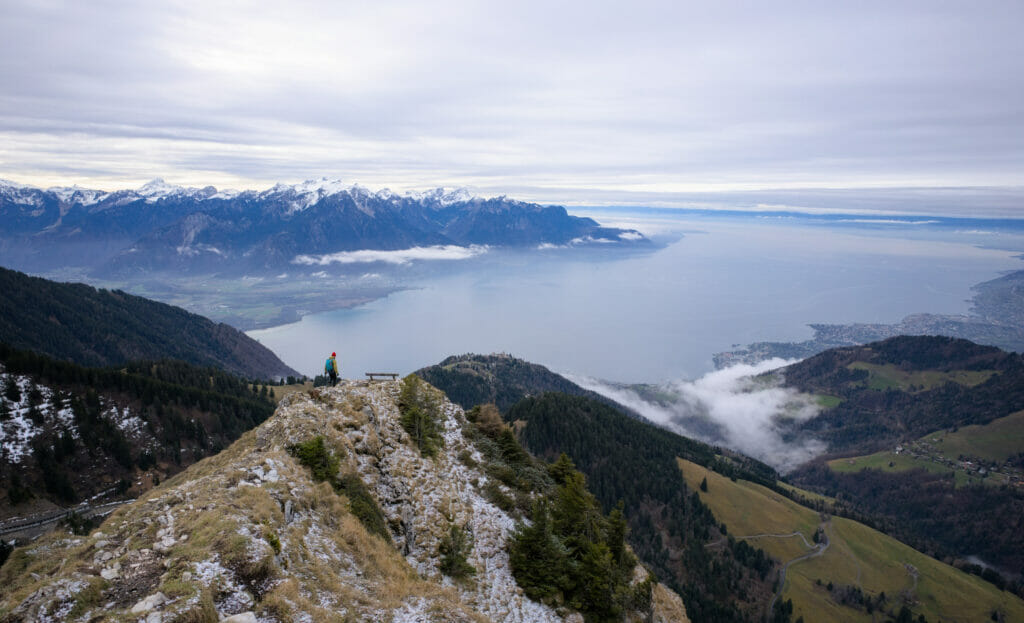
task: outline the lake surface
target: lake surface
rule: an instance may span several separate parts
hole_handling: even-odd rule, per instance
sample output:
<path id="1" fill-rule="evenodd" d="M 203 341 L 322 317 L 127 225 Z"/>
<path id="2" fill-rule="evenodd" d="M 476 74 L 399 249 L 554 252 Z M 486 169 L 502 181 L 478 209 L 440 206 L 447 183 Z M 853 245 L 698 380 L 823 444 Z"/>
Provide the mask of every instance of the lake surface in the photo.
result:
<path id="1" fill-rule="evenodd" d="M 602 212 L 590 214 L 603 224 L 632 226 L 669 243 L 645 253 L 604 249 L 533 250 L 526 252 L 490 252 L 473 260 L 436 262 L 435 270 L 412 288 L 356 308 L 311 315 L 294 324 L 248 332 L 291 366 L 309 376 L 319 373 L 330 351 L 337 351 L 343 377 L 360 378 L 368 371 L 409 372 L 453 354 L 505 352 L 559 371 L 623 382 L 656 382 L 697 377 L 713 369 L 712 354 L 755 341 L 800 341 L 813 336 L 807 323 L 897 322 L 910 312 L 967 313 L 972 285 L 1024 267 L 1018 256 L 1024 248 L 1022 232 L 935 227 L 929 222 L 900 223 L 840 221 L 824 223 L 799 218 Z"/>

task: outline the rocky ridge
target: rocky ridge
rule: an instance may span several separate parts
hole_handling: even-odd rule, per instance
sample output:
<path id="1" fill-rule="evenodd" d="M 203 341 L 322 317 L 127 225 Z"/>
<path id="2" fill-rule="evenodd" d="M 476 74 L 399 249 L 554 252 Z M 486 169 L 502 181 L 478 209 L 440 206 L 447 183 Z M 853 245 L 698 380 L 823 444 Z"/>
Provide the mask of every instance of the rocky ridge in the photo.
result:
<path id="1" fill-rule="evenodd" d="M 333 388 L 292 395 L 283 400 L 275 415 L 217 456 L 205 459 L 116 513 L 90 536 L 54 535 L 16 551 L 0 572 L 0 621 L 41 620 L 89 621 L 102 614 L 110 620 L 281 621 L 361 620 L 388 621 L 583 621 L 578 613 L 555 609 L 528 599 L 514 582 L 505 547 L 516 520 L 480 494 L 488 478 L 478 463 L 484 459 L 462 433 L 467 421 L 461 408 L 445 400 L 441 404 L 444 445 L 437 458 L 423 458 L 402 427 L 397 404 L 400 382 L 346 381 Z M 294 458 L 288 448 L 318 436 L 341 460 L 340 472 L 359 475 L 384 513 L 392 542 L 370 534 L 327 483 L 314 483 L 309 470 Z M 467 580 L 455 581 L 439 572 L 441 540 L 454 524 L 473 535 L 467 561 L 477 572 Z M 686 621 L 680 597 L 656 584 L 652 621 Z M 648 575 L 638 566 L 637 582 Z"/>

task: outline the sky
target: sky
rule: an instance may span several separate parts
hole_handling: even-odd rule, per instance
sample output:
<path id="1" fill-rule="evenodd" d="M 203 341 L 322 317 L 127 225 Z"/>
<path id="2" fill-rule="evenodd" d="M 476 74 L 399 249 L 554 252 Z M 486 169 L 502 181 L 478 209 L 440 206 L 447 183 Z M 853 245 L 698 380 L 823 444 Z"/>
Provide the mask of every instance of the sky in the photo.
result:
<path id="1" fill-rule="evenodd" d="M 260 188 L 325 176 L 397 192 L 451 185 L 538 201 L 582 204 L 682 204 L 697 194 L 836 189 L 1012 188 L 1009 210 L 1024 214 L 1024 10 L 1021 1 L 743 2 L 470 1 L 166 2 L 0 0 L 0 178 L 43 187 L 74 184 L 108 190 L 137 186 L 157 176 L 179 185 Z"/>

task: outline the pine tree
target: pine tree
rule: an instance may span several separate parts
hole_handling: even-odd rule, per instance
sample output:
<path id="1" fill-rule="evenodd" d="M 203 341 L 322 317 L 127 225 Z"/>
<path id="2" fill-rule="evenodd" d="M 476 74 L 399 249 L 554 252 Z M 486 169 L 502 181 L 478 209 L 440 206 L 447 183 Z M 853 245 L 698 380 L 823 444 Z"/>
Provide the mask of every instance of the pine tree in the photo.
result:
<path id="1" fill-rule="evenodd" d="M 13 374 L 7 374 L 5 378 L 4 393 L 4 397 L 8 400 L 14 403 L 20 403 L 21 399 L 21 392 L 18 383 Z"/>
<path id="2" fill-rule="evenodd" d="M 548 507 L 544 501 L 536 501 L 531 512 L 531 525 L 519 525 L 510 542 L 510 565 L 518 583 L 529 597 L 538 600 L 548 600 L 570 585 L 567 575 L 567 553 L 554 536 Z"/>

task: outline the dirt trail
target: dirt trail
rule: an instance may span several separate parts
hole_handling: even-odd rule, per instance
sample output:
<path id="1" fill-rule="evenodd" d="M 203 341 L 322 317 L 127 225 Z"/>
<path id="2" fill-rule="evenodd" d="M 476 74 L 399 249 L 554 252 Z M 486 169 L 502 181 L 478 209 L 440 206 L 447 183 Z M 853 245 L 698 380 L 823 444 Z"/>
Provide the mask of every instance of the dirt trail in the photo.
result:
<path id="1" fill-rule="evenodd" d="M 769 605 L 768 611 L 769 615 L 773 611 L 775 603 L 780 597 L 785 585 L 786 575 L 788 569 L 791 565 L 801 561 L 820 556 L 828 549 L 830 542 L 825 528 L 828 522 L 819 525 L 824 540 L 812 546 L 800 532 L 789 535 L 756 535 L 759 536 L 768 536 L 787 537 L 799 534 L 808 547 L 812 547 L 812 551 L 792 559 L 784 564 L 781 569 L 778 584 L 778 588 Z"/>

